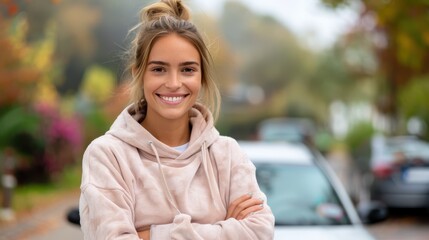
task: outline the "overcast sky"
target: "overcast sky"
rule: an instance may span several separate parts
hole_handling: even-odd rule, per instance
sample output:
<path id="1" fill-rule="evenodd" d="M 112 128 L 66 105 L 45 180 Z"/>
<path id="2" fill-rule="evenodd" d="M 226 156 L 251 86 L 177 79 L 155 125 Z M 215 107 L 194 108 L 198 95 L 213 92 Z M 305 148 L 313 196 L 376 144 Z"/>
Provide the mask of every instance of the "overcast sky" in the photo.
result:
<path id="1" fill-rule="evenodd" d="M 334 10 L 324 7 L 319 0 L 234 0 L 242 2 L 255 12 L 271 15 L 280 21 L 292 31 L 301 37 L 311 46 L 318 48 L 330 45 L 336 38 L 356 21 L 357 15 L 353 10 L 349 9 Z M 223 4 L 227 0 L 193 0 L 193 10 L 207 12 L 207 14 L 218 16 Z"/>

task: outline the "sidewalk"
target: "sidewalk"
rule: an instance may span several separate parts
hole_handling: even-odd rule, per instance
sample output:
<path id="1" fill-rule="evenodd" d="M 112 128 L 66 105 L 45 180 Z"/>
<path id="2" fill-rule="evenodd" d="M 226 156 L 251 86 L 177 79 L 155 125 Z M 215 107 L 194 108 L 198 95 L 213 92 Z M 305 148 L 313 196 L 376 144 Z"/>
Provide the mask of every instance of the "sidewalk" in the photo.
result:
<path id="1" fill-rule="evenodd" d="M 59 239 L 64 240 L 74 240 L 83 239 L 79 226 L 73 225 L 67 221 L 66 215 L 68 210 L 78 205 L 79 197 L 78 193 L 71 193 L 66 195 L 55 203 L 36 211 L 30 215 L 22 218 L 10 223 L 2 223 L 0 226 L 0 240 L 25 240 L 29 239 L 34 240 L 55 240 Z"/>

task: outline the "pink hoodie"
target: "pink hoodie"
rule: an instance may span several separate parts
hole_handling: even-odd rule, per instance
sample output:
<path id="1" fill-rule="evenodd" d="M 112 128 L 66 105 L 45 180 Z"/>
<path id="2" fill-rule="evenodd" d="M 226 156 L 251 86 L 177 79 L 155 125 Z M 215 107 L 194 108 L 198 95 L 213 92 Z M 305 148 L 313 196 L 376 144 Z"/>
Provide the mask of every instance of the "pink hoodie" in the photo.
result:
<path id="1" fill-rule="evenodd" d="M 182 240 L 189 239 L 229 239 L 233 240 L 246 239 L 273 239 L 274 225 L 274 217 L 268 205 L 264 204 L 264 209 L 240 221 L 233 218 L 225 220 L 227 209 L 232 201 L 247 193 L 252 193 L 254 197 L 266 199 L 265 194 L 260 191 L 255 176 L 255 168 L 234 139 L 221 136 L 214 127 L 211 113 L 203 105 L 196 104 L 191 112 L 192 131 L 188 149 L 181 153 L 159 141 L 143 128 L 137 120 L 144 118 L 142 114 L 130 115 L 131 106 L 123 111 L 106 134 L 94 140 L 88 147 L 83 158 L 83 173 L 81 186 L 80 211 L 82 229 L 85 239 L 139 239 L 136 231 L 146 226 L 151 226 L 151 239 L 159 240 L 170 239 Z"/>

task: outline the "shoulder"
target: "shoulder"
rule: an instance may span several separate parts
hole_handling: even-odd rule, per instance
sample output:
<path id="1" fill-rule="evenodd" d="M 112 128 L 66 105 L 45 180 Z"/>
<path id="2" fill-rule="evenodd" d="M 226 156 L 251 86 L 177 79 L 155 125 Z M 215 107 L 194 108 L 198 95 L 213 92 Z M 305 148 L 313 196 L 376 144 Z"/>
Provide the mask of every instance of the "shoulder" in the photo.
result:
<path id="1" fill-rule="evenodd" d="M 105 134 L 96 138 L 90 142 L 85 150 L 83 158 L 94 158 L 100 161 L 106 160 L 110 162 L 112 159 L 116 159 L 116 156 L 121 155 L 120 152 L 126 151 L 127 145 L 121 140 L 109 134 Z"/>
<path id="2" fill-rule="evenodd" d="M 116 148 L 120 142 L 123 142 L 109 134 L 104 134 L 92 140 L 87 147 L 86 151 L 101 150 L 107 150 Z"/>
<path id="3" fill-rule="evenodd" d="M 122 172 L 130 168 L 129 162 L 125 160 L 130 158 L 125 154 L 132 152 L 129 147 L 127 147 L 125 143 L 112 135 L 107 134 L 96 138 L 87 147 L 83 155 L 82 161 L 83 177 L 84 175 L 87 183 L 102 179 L 106 179 L 105 173 L 109 177 L 122 177 Z"/>
<path id="4" fill-rule="evenodd" d="M 227 136 L 222 136 L 222 135 L 213 143 L 212 147 L 216 148 L 220 148 L 225 150 L 228 149 L 235 150 L 240 149 L 240 147 L 238 143 L 234 138 Z"/>
<path id="5" fill-rule="evenodd" d="M 243 150 L 241 148 L 239 144 L 236 139 L 233 138 L 228 136 L 219 136 L 219 138 L 212 144 L 211 149 L 212 154 L 218 162 L 219 161 L 225 162 L 226 161 L 230 162 L 233 165 L 241 163 L 246 161 L 247 157 Z"/>

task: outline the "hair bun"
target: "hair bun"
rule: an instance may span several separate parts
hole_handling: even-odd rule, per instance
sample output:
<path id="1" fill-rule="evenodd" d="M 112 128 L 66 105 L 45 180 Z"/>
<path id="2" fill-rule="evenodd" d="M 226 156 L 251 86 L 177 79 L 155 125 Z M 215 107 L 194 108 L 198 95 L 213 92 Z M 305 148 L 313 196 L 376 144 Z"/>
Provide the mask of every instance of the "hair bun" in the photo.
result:
<path id="1" fill-rule="evenodd" d="M 176 19 L 189 20 L 190 16 L 188 8 L 183 4 L 181 0 L 161 0 L 160 2 L 154 3 L 144 8 L 141 14 L 141 17 L 143 21 L 147 21 L 147 22 L 151 21 L 156 20 L 164 16 L 168 16 L 176 18 Z"/>

